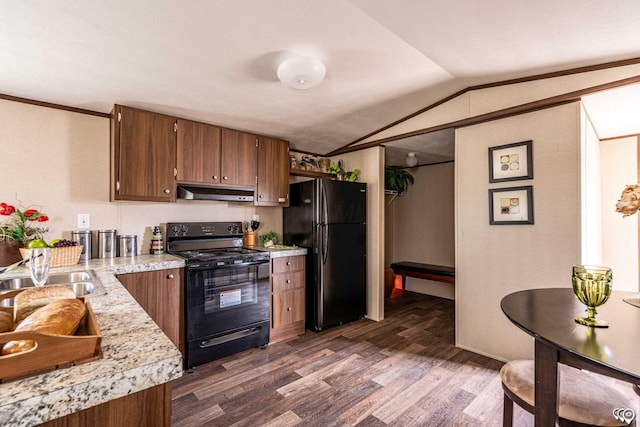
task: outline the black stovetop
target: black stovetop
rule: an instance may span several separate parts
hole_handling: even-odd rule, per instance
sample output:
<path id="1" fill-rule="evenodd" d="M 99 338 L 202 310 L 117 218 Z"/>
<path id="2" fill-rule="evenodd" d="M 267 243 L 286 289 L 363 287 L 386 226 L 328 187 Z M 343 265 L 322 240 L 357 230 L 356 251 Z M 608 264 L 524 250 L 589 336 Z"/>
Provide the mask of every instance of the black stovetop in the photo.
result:
<path id="1" fill-rule="evenodd" d="M 226 248 L 214 248 L 208 249 L 188 250 L 173 252 L 173 255 L 179 256 L 188 260 L 189 261 L 213 261 L 232 258 L 235 259 L 249 259 L 253 258 L 257 255 L 263 256 L 266 252 L 240 247 L 230 247 Z"/>

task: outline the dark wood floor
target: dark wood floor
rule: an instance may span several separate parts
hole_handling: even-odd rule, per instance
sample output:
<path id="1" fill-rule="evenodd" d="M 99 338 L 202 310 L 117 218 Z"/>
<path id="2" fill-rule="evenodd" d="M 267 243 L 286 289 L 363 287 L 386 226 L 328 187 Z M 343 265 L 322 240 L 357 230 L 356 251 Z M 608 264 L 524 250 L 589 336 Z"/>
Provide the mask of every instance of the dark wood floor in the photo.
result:
<path id="1" fill-rule="evenodd" d="M 454 301 L 408 292 L 397 291 L 385 304 L 385 321 L 375 322 L 366 319 L 319 333 L 308 332 L 302 337 L 271 345 L 266 350 L 254 349 L 200 366 L 174 382 L 172 423 L 176 426 L 350 426 L 502 426 L 502 394 L 499 377 L 501 362 L 454 347 Z M 533 416 L 516 407 L 514 426 L 533 426 Z"/>

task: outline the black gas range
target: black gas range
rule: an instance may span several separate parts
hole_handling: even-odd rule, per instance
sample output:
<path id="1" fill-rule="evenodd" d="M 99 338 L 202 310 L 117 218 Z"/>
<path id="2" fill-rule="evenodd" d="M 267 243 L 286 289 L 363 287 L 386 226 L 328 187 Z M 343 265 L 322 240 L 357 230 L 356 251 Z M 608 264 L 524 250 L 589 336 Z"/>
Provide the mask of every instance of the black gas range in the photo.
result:
<path id="1" fill-rule="evenodd" d="M 269 276 L 269 253 L 242 247 L 242 224 L 238 222 L 189 222 L 189 223 L 167 223 L 167 251 L 186 260 L 184 299 L 185 327 L 185 367 L 188 368 L 251 348 L 268 345 L 269 337 L 270 301 Z"/>

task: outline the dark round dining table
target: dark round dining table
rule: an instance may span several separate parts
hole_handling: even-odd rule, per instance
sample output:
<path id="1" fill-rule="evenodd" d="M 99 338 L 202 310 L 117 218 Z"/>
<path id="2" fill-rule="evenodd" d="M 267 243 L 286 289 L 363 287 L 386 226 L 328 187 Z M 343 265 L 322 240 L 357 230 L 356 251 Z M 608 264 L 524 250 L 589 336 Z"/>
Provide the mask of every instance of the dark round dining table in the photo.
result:
<path id="1" fill-rule="evenodd" d="M 501 302 L 502 310 L 509 320 L 535 339 L 535 426 L 554 426 L 557 417 L 558 385 L 557 364 L 561 363 L 602 374 L 635 384 L 640 384 L 640 308 L 623 301 L 623 297 L 638 296 L 638 294 L 613 291 L 608 301 L 597 309 L 597 318 L 608 321 L 610 325 L 606 328 L 597 328 L 580 325 L 573 319 L 577 316 L 585 316 L 586 306 L 579 302 L 573 293 L 572 288 L 546 288 L 525 290 L 512 293 L 504 297 Z"/>

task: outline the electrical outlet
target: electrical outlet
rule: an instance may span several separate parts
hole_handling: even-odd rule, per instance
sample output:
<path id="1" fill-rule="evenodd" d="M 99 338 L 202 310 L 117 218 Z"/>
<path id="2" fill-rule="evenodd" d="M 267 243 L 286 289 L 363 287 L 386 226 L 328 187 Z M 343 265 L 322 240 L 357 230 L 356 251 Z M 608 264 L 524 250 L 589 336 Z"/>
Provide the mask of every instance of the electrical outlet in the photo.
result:
<path id="1" fill-rule="evenodd" d="M 88 214 L 78 214 L 77 219 L 78 224 L 78 228 L 83 229 L 91 228 L 90 227 L 90 215 Z"/>

